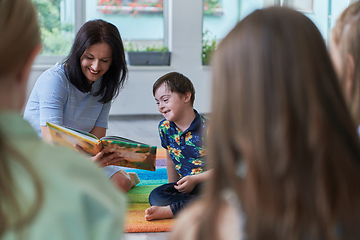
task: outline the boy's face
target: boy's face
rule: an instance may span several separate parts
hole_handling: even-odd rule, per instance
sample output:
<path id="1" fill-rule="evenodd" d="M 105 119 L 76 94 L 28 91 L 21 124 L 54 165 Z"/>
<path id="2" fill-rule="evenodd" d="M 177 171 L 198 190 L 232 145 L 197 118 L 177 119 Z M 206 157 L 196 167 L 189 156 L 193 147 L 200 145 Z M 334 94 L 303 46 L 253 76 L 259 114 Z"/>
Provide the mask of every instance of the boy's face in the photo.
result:
<path id="1" fill-rule="evenodd" d="M 180 120 L 183 115 L 182 113 L 184 112 L 185 107 L 188 102 L 185 95 L 177 93 L 178 92 L 171 92 L 167 85 L 164 82 L 155 92 L 155 100 L 158 107 L 159 112 L 168 120 L 174 122 L 176 122 Z"/>

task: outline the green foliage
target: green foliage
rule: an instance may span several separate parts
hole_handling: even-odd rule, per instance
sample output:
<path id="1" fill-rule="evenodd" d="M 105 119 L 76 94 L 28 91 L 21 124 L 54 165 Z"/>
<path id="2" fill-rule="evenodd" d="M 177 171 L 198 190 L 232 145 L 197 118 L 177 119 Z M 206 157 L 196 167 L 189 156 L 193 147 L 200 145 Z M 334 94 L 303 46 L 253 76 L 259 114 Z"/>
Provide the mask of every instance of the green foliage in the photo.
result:
<path id="1" fill-rule="evenodd" d="M 222 13 L 222 6 L 219 0 L 204 0 L 204 5 L 203 14 L 206 15 L 221 15 Z"/>
<path id="2" fill-rule="evenodd" d="M 125 51 L 132 52 L 165 52 L 169 51 L 167 47 L 166 47 L 162 44 L 157 45 L 153 45 L 140 48 L 136 43 L 136 47 L 132 42 L 128 42 L 130 43 L 125 44 Z"/>
<path id="3" fill-rule="evenodd" d="M 153 46 L 149 46 L 145 48 L 145 51 L 149 52 L 150 51 L 166 52 L 168 51 L 168 48 L 163 45 L 155 46 L 154 44 Z"/>
<path id="4" fill-rule="evenodd" d="M 217 43 L 216 36 L 212 36 L 211 32 L 207 30 L 203 33 L 202 50 L 202 59 L 203 65 L 209 65 L 211 58 L 211 57 L 217 46 Z"/>
<path id="5" fill-rule="evenodd" d="M 53 28 L 51 32 L 47 28 L 42 28 L 41 27 L 43 44 L 42 55 L 58 55 L 63 56 L 68 54 L 71 47 L 73 36 L 73 34 L 66 33 L 66 31 L 62 32 L 61 30 L 57 28 Z"/>
<path id="6" fill-rule="evenodd" d="M 128 44 L 124 44 L 124 48 L 126 48 L 123 50 L 130 52 L 128 51 L 132 52 L 137 51 L 138 47 L 137 44 L 135 47 L 133 43 L 129 42 Z"/>
<path id="7" fill-rule="evenodd" d="M 74 34 L 73 31 L 73 24 L 66 23 L 62 23 L 60 17 L 60 4 L 61 0 L 33 0 L 35 6 L 38 12 L 38 18 L 41 29 L 42 40 L 43 44 L 41 55 L 67 55 L 71 47 L 72 42 Z"/>

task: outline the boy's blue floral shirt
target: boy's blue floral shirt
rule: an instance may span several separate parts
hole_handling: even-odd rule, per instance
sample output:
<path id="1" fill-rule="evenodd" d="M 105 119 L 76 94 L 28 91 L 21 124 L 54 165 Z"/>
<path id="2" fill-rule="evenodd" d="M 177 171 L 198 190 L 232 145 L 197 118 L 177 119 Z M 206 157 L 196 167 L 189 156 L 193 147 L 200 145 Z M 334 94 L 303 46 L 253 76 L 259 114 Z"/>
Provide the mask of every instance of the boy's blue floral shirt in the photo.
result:
<path id="1" fill-rule="evenodd" d="M 175 165 L 175 167 L 181 178 L 188 175 L 192 175 L 200 173 L 204 171 L 204 159 L 205 153 L 204 142 L 204 138 L 206 131 L 207 118 L 201 115 L 195 110 L 196 116 L 188 129 L 183 132 L 176 126 L 174 122 L 169 121 L 165 119 L 160 122 L 159 127 L 159 132 L 161 141 L 161 145 L 168 150 L 171 157 Z"/>

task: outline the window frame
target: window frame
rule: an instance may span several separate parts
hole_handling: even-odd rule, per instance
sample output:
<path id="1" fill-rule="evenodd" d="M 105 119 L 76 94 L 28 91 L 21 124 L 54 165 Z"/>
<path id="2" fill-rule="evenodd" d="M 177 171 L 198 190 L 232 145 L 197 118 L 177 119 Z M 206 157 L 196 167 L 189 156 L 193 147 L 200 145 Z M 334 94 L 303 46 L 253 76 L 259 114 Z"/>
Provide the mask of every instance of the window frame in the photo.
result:
<path id="1" fill-rule="evenodd" d="M 74 3 L 74 9 L 75 15 L 74 20 L 75 18 L 74 27 L 74 34 L 76 34 L 81 27 L 86 21 L 86 0 L 75 0 Z M 38 55 L 34 62 L 34 70 L 39 70 L 48 68 L 48 67 L 53 65 L 58 62 L 62 62 L 66 57 L 65 55 L 45 56 Z M 170 5 L 169 5 L 168 1 L 164 1 L 163 4 L 163 12 L 164 34 L 164 46 L 168 47 L 170 52 L 169 39 L 169 9 Z"/>

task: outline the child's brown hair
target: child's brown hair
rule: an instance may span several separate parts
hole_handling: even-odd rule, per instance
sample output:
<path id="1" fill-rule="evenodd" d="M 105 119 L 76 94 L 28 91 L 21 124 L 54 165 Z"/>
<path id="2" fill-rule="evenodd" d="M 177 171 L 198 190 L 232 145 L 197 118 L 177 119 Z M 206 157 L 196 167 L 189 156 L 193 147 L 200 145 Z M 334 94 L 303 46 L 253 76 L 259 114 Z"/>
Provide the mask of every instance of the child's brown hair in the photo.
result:
<path id="1" fill-rule="evenodd" d="M 190 101 L 193 106 L 195 99 L 195 89 L 190 79 L 185 76 L 184 75 L 177 72 L 171 72 L 162 76 L 154 83 L 153 88 L 153 94 L 155 97 L 155 93 L 158 88 L 164 83 L 165 83 L 168 88 L 169 88 L 171 92 L 176 92 L 182 94 L 189 92 L 191 93 L 191 96 Z"/>
<path id="2" fill-rule="evenodd" d="M 245 231 L 248 239 L 336 239 L 337 224 L 341 224 L 341 239 L 349 239 L 350 229 L 344 229 L 360 219 L 360 185 L 360 142 L 354 125 L 345 103 L 338 81 L 321 34 L 312 21 L 302 14 L 293 10 L 277 7 L 255 11 L 242 20 L 220 43 L 213 58 L 213 91 L 212 114 L 207 142 L 208 156 L 207 160 L 212 164 L 212 176 L 205 190 L 201 204 L 205 210 L 199 221 L 198 239 L 218 239 L 218 225 L 221 214 L 221 207 L 228 203 L 225 196 L 229 189 L 236 193 L 246 217 Z M 359 230 L 354 228 L 353 239 L 359 239 Z"/>

